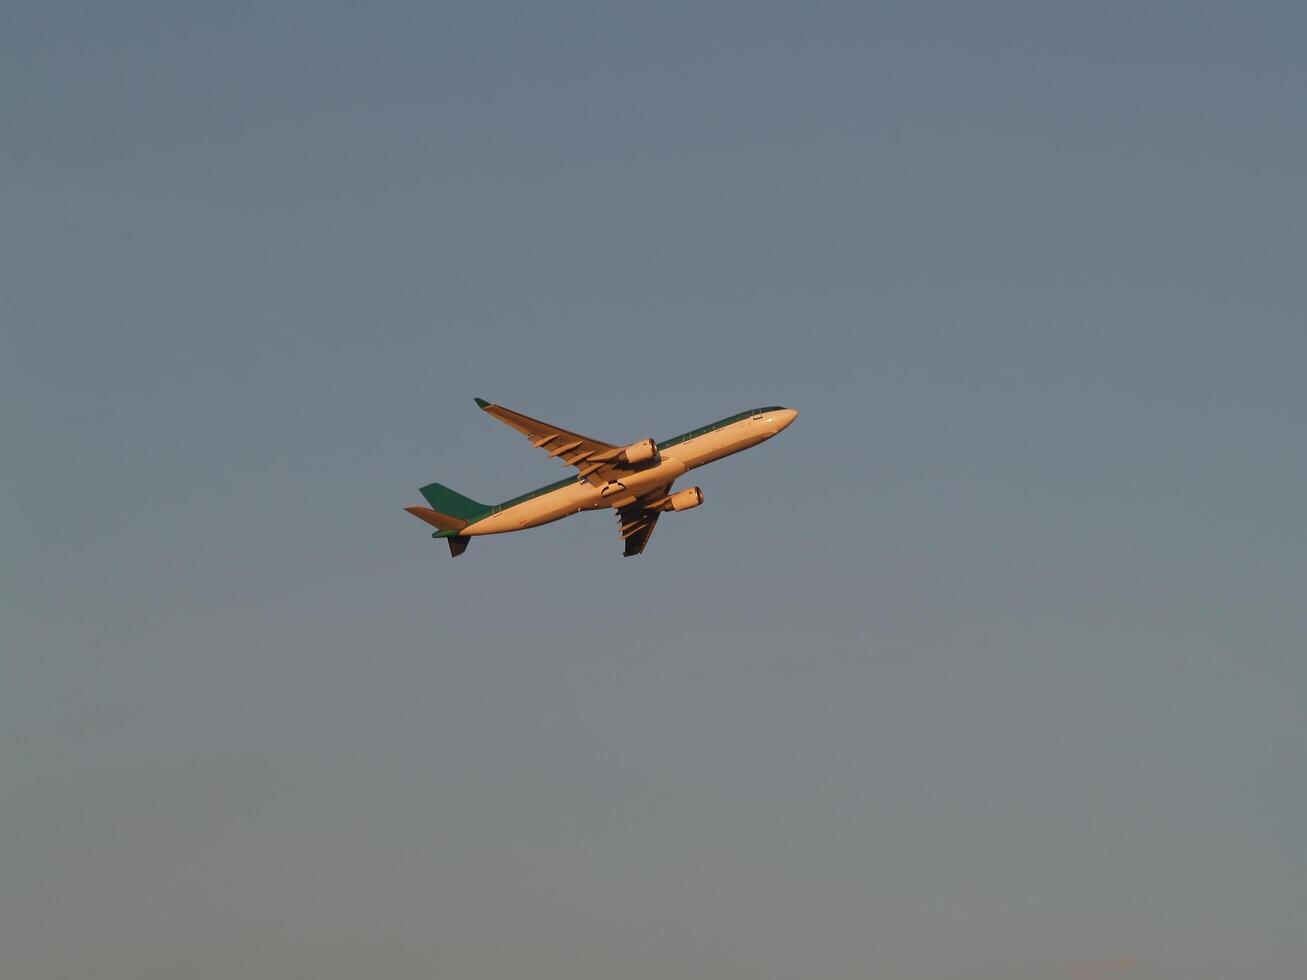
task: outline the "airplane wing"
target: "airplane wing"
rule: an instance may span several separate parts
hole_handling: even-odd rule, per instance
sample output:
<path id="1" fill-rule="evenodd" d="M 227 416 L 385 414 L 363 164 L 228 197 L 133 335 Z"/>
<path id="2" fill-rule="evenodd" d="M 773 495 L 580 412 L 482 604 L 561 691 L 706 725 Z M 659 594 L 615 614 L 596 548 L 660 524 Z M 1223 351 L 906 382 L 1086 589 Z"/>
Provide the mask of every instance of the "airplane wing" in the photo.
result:
<path id="1" fill-rule="evenodd" d="M 666 502 L 671 483 L 650 493 L 636 501 L 618 510 L 619 532 L 625 544 L 623 556 L 630 557 L 642 553 L 653 531 L 661 511 L 660 507 Z"/>
<path id="2" fill-rule="evenodd" d="M 621 535 L 624 541 L 623 557 L 630 557 L 642 553 L 653 531 L 659 516 L 659 512 L 643 509 L 637 504 L 622 509 L 618 512 Z"/>
<path id="3" fill-rule="evenodd" d="M 475 403 L 486 412 L 529 438 L 534 446 L 545 449 L 551 457 L 559 458 L 565 465 L 577 466 L 580 475 L 597 487 L 610 482 L 610 476 L 631 471 L 618 458 L 623 448 L 560 428 L 477 398 Z"/>

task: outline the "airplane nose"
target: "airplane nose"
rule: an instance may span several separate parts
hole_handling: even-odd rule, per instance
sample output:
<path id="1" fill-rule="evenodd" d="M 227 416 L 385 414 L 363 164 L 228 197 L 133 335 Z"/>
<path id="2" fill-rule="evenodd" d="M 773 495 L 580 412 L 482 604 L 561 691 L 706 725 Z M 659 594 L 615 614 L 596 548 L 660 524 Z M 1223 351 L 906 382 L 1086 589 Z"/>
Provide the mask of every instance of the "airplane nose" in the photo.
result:
<path id="1" fill-rule="evenodd" d="M 770 413 L 767 417 L 767 427 L 764 433 L 764 438 L 771 438 L 789 426 L 799 414 L 796 410 L 784 408 Z"/>

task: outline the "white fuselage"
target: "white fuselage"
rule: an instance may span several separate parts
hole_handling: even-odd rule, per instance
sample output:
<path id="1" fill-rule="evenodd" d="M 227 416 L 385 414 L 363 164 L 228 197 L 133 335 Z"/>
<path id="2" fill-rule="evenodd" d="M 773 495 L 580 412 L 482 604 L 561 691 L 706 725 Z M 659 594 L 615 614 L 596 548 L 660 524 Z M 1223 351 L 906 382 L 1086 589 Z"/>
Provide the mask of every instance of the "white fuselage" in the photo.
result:
<path id="1" fill-rule="evenodd" d="M 780 409 L 762 413 L 683 439 L 661 450 L 658 462 L 624 476 L 620 484 L 598 486 L 579 480 L 521 501 L 499 506 L 489 515 L 464 528 L 459 535 L 470 536 L 509 532 L 542 525 L 583 511 L 619 507 L 669 484 L 688 471 L 756 445 L 772 437 L 791 423 L 798 413 L 791 409 Z"/>

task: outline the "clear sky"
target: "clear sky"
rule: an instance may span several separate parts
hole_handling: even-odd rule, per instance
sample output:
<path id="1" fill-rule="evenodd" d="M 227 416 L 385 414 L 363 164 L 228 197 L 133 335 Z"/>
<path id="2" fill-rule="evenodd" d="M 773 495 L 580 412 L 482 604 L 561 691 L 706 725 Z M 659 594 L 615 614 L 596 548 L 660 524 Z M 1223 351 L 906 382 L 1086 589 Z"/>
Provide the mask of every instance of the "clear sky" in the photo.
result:
<path id="1" fill-rule="evenodd" d="M 0 975 L 27 980 L 189 977 L 822 980 L 1281 980 L 1307 975 L 1307 463 L 1307 117 L 1303 3 L 32 3 L 9 0 L 0 24 Z M 475 410 L 476 395 L 613 442 L 666 437 L 758 404 L 794 405 L 802 417 L 776 441 L 696 473 L 706 506 L 663 519 L 644 557 L 623 561 L 612 517 L 596 514 L 472 545 L 458 561 L 402 510 L 429 480 L 498 501 L 564 475 L 518 436 Z"/>

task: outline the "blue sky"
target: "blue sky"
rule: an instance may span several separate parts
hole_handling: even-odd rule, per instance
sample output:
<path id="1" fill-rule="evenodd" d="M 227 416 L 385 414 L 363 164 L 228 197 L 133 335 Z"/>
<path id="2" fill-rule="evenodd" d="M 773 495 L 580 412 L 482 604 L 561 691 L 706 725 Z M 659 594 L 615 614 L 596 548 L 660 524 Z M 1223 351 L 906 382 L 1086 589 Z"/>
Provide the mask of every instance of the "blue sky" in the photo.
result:
<path id="1" fill-rule="evenodd" d="M 1307 969 L 1304 560 L 1307 150 L 1300 4 L 792 4 L 14 4 L 0 14 L 0 350 L 3 520 L 0 524 L 0 972 L 12 976 L 651 977 L 1035 980 L 1120 974 L 1145 980 L 1279 980 Z M 623 561 L 613 521 L 597 514 L 474 545 L 456 562 L 401 510 L 432 479 L 491 501 L 558 479 L 561 471 L 473 406 L 476 395 L 612 442 L 666 437 L 757 404 L 793 404 L 803 415 L 780 439 L 697 473 L 706 506 L 664 519 L 642 558 Z"/>

